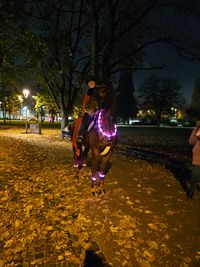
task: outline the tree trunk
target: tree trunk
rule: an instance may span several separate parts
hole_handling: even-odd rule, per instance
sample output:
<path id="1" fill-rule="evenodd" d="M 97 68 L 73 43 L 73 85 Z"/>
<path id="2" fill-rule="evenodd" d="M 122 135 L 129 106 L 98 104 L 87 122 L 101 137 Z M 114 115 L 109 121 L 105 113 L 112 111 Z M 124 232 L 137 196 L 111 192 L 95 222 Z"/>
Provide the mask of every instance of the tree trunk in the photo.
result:
<path id="1" fill-rule="evenodd" d="M 3 108 L 2 110 L 4 123 L 6 123 L 6 112 Z"/>
<path id="2" fill-rule="evenodd" d="M 61 113 L 62 120 L 61 123 L 61 130 L 65 130 L 64 129 L 68 124 L 68 113 L 69 113 L 67 109 L 66 108 L 62 108 Z"/>
<path id="3" fill-rule="evenodd" d="M 160 127 L 161 117 L 161 115 L 159 114 L 157 114 L 156 119 L 156 123 L 158 127 Z"/>
<path id="4" fill-rule="evenodd" d="M 98 16 L 96 10 L 96 0 L 91 0 L 91 7 L 92 25 L 92 35 L 91 52 L 91 70 L 93 76 L 98 77 Z"/>

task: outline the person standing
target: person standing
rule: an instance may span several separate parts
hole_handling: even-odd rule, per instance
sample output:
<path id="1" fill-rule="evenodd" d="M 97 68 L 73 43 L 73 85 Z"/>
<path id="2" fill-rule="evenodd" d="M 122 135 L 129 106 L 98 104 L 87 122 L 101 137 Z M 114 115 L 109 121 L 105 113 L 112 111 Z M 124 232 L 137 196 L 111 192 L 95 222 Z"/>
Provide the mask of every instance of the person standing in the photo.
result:
<path id="1" fill-rule="evenodd" d="M 199 181 L 200 183 L 200 112 L 196 117 L 196 126 L 193 130 L 190 136 L 189 140 L 189 144 L 193 146 L 192 153 L 192 174 L 190 186 L 190 190 L 187 193 L 187 197 L 192 198 L 194 194 L 196 188 L 198 184 Z"/>

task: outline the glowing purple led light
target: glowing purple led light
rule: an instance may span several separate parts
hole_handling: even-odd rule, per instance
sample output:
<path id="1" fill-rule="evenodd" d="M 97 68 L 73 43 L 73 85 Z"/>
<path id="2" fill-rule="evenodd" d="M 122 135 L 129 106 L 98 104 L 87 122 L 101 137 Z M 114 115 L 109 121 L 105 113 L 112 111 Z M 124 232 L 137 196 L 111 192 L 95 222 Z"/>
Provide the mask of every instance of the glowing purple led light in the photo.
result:
<path id="1" fill-rule="evenodd" d="M 95 181 L 96 181 L 96 177 L 92 177 L 92 180 Z"/>
<path id="2" fill-rule="evenodd" d="M 104 178 L 105 176 L 106 175 L 102 172 L 99 172 L 98 175 L 100 178 Z"/>
<path id="3" fill-rule="evenodd" d="M 103 110 L 101 110 L 99 111 L 98 120 L 98 128 L 101 133 L 108 138 L 110 138 L 114 136 L 116 136 L 117 131 L 117 127 L 115 123 L 114 125 L 114 130 L 109 133 L 110 132 L 107 132 L 103 131 L 102 126 L 102 122 L 103 122 L 102 118 L 102 114 Z"/>

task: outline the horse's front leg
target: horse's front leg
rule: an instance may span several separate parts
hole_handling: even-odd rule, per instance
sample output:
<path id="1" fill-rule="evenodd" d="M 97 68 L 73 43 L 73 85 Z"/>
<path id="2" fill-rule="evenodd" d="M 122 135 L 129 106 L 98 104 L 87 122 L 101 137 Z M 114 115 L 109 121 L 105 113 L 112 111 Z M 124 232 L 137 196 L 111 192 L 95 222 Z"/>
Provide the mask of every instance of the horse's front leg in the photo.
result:
<path id="1" fill-rule="evenodd" d="M 98 188 L 97 188 L 99 180 L 98 175 L 98 171 L 97 173 L 98 167 L 98 163 L 99 153 L 97 149 L 92 149 L 92 178 L 91 176 L 92 184 L 92 193 L 93 195 L 98 194 Z"/>
<path id="2" fill-rule="evenodd" d="M 91 148 L 87 145 L 86 145 L 83 152 L 82 162 L 82 166 L 85 167 L 87 167 L 87 159 L 88 153 L 90 149 Z"/>
<path id="3" fill-rule="evenodd" d="M 98 177 L 97 178 L 98 165 L 98 161 L 99 153 L 97 149 L 93 149 L 92 152 L 92 180 L 95 181 L 96 181 Z"/>
<path id="4" fill-rule="evenodd" d="M 104 184 L 104 180 L 106 175 L 106 171 L 107 165 L 109 162 L 112 155 L 112 151 L 108 151 L 110 152 L 102 158 L 101 169 L 99 173 L 99 178 L 101 179 L 103 186 Z"/>

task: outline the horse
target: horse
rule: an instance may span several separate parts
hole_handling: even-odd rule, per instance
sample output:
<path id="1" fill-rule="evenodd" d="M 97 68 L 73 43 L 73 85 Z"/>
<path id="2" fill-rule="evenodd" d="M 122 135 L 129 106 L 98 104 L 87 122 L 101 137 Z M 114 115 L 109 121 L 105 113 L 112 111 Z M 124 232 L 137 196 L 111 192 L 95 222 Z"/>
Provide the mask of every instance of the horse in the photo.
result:
<path id="1" fill-rule="evenodd" d="M 92 119 L 85 137 L 84 142 L 80 148 L 76 143 L 77 134 L 78 130 L 81 120 L 80 118 L 74 121 L 72 137 L 72 142 L 75 164 L 79 169 L 86 164 L 88 151 L 91 150 L 92 160 L 92 165 L 91 169 L 92 171 L 91 178 L 92 184 L 92 188 L 104 186 L 104 181 L 107 171 L 107 165 L 112 155 L 114 147 L 117 141 L 117 128 L 115 120 L 116 120 L 115 95 L 111 89 L 104 85 L 99 85 L 95 90 L 94 96 L 91 98 L 91 102 L 88 103 L 88 107 L 92 105 L 90 104 L 98 102 L 98 108 L 96 112 L 92 115 Z"/>

